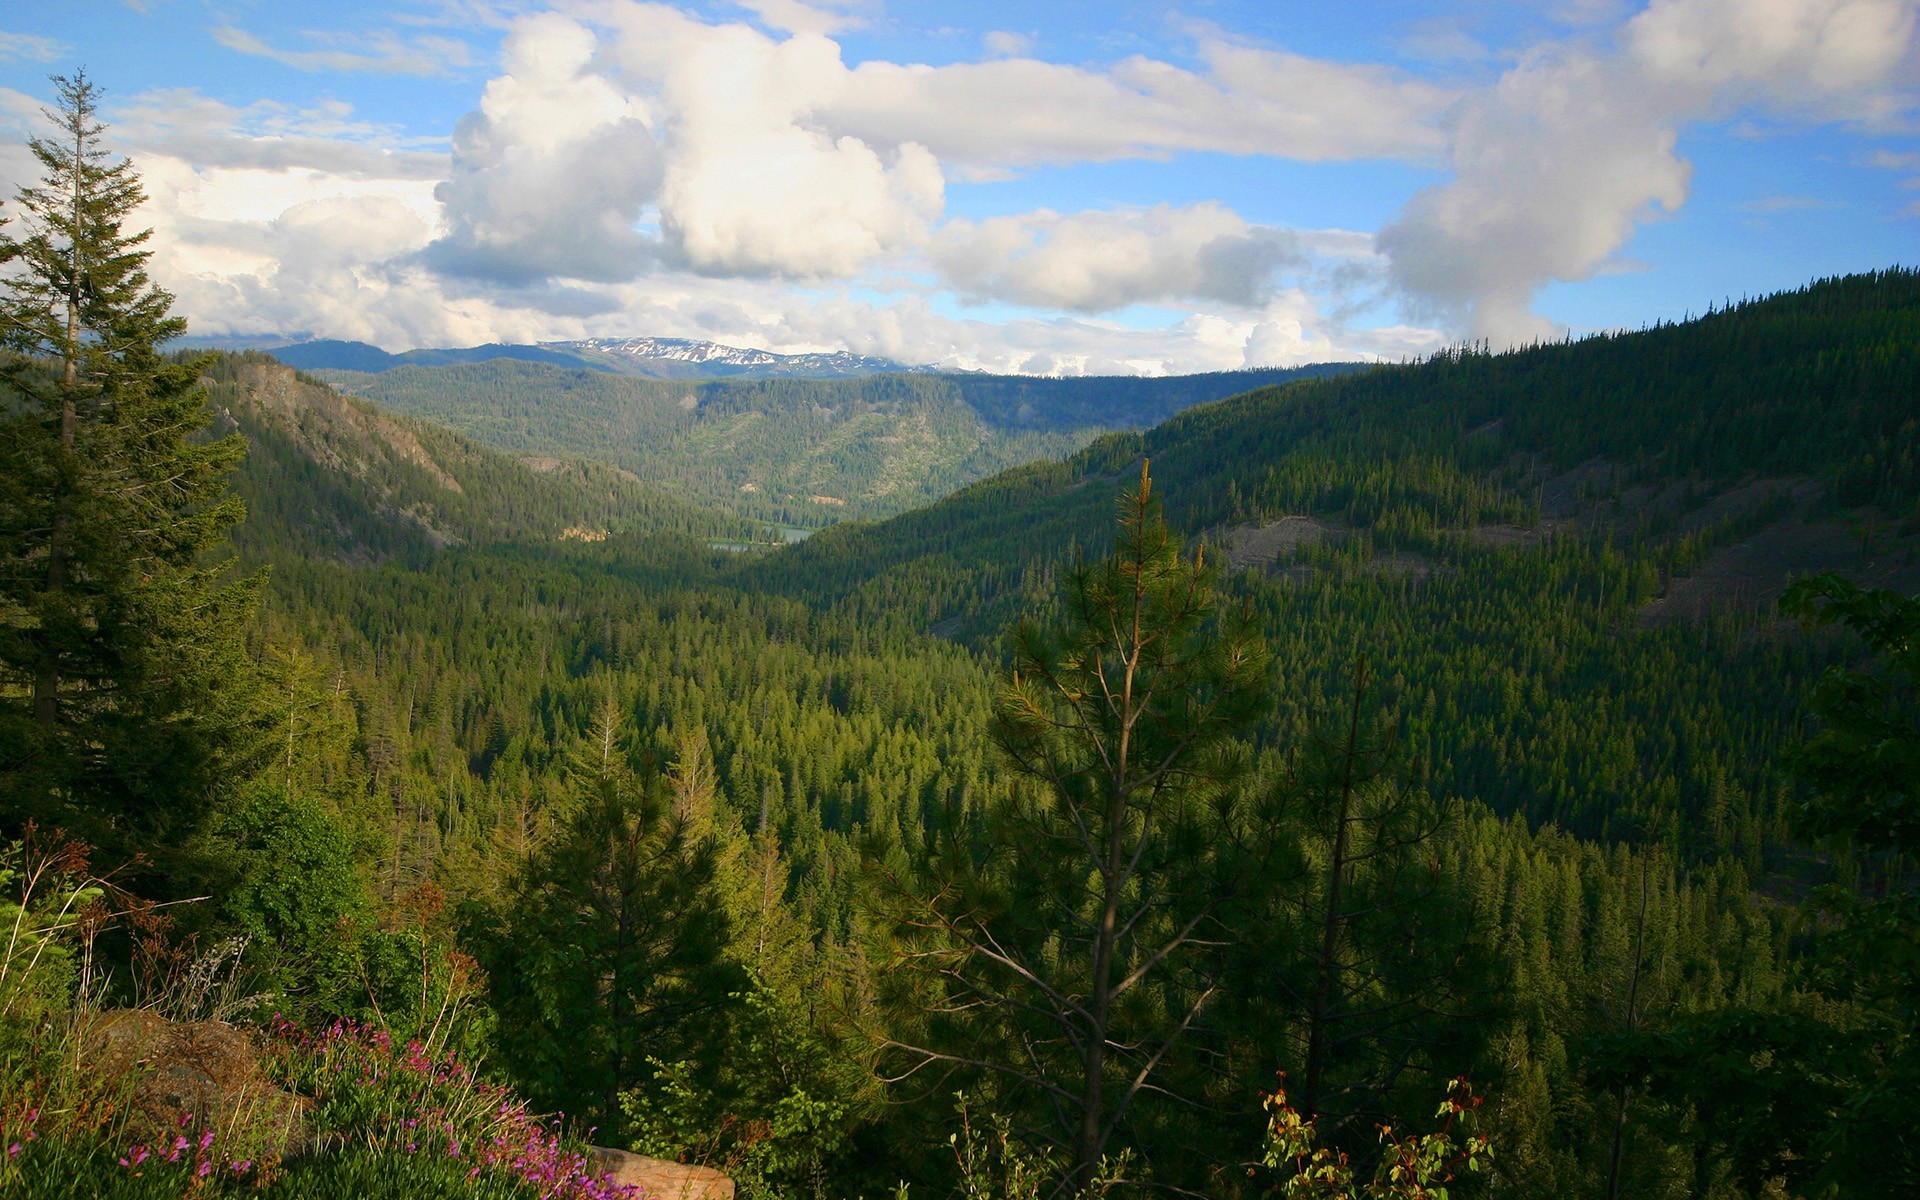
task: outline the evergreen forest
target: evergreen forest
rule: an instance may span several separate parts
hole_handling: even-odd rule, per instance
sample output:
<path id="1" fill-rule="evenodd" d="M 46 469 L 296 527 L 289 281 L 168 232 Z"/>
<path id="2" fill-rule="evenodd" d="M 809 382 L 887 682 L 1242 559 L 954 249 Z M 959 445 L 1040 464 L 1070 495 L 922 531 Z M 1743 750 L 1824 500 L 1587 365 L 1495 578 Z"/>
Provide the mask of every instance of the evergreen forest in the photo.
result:
<path id="1" fill-rule="evenodd" d="M 0 1192 L 10 1195 L 563 1195 L 447 1161 L 401 1166 L 377 1080 L 411 1071 L 526 1116 L 527 1147 L 590 1142 L 722 1169 L 746 1197 L 1148 1196 L 1879 1197 L 1920 1194 L 1920 903 L 1914 859 L 1920 732 L 1920 271 L 1840 277 L 1634 332 L 1289 379 L 1147 419 L 1148 392 L 905 376 L 808 383 L 659 384 L 504 360 L 354 378 L 355 397 L 262 355 L 166 351 L 184 327 L 145 273 L 137 175 L 99 150 L 88 82 L 63 80 L 67 142 L 34 142 L 48 182 L 10 208 L 0 412 Z M 277 1076 L 329 1136 L 197 1174 L 149 1170 L 82 1050 L 103 1015 L 139 1009 L 237 1028 L 284 1047 Z M 973 447 L 875 471 L 859 437 L 832 450 L 798 427 L 819 407 L 922 423 L 934 448 L 961 396 Z M 763 545 L 765 521 L 810 524 L 783 497 L 830 486 L 858 475 L 873 505 L 793 546 Z M 721 502 L 746 470 L 771 472 L 766 506 Z M 744 458 L 713 447 L 754 425 Z"/>
<path id="2" fill-rule="evenodd" d="M 499 358 L 469 363 L 401 363 L 379 371 L 317 369 L 314 376 L 396 413 L 429 419 L 503 451 L 540 461 L 557 458 L 601 461 L 701 505 L 807 530 L 846 519 L 878 519 L 935 501 L 964 485 L 1033 460 L 1066 457 L 1104 432 L 1153 426 L 1182 409 L 1260 386 L 1351 371 L 1358 363 L 1154 378 L 1104 377 L 1059 378 L 917 373 L 889 374 L 850 380 L 791 379 L 663 381 L 541 361 Z"/>

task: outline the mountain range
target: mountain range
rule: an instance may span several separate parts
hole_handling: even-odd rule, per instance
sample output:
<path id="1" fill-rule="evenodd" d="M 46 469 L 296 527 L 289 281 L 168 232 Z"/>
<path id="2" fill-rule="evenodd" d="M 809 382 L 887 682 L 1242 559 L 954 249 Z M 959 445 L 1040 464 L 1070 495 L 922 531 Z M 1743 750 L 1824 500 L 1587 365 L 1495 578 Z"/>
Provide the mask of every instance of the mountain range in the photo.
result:
<path id="1" fill-rule="evenodd" d="M 497 343 L 465 348 L 424 348 L 395 353 L 358 341 L 314 340 L 275 346 L 259 345 L 288 365 L 304 370 L 349 370 L 374 374 L 407 366 L 441 366 L 507 359 L 551 364 L 654 379 L 773 378 L 839 379 L 931 369 L 848 352 L 785 354 L 680 338 L 632 337 L 549 342 L 533 345 Z"/>

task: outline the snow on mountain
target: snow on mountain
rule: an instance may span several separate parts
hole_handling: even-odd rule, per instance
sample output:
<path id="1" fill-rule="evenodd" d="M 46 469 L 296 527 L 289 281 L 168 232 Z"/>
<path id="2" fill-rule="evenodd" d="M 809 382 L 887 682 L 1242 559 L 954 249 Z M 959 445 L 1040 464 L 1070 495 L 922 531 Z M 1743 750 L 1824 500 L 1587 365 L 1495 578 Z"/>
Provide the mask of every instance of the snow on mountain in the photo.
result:
<path id="1" fill-rule="evenodd" d="M 672 377 L 739 377 L 841 378 L 916 370 L 896 361 L 839 351 L 824 353 L 783 354 L 689 339 L 637 337 L 622 339 L 597 338 L 576 341 L 543 343 L 544 348 L 562 349 L 587 356 L 606 356 L 618 360 L 629 370 Z"/>

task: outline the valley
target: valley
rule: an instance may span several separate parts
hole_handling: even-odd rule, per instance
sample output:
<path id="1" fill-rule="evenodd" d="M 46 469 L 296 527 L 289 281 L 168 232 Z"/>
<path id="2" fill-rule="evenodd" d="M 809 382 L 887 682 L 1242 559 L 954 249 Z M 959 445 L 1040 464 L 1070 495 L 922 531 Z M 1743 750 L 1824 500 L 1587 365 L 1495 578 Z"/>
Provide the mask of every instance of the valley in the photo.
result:
<path id="1" fill-rule="evenodd" d="M 856 379 L 775 378 L 664 381 L 508 357 L 481 363 L 401 364 L 373 373 L 320 368 L 316 377 L 398 413 L 432 420 L 498 449 L 523 456 L 560 456 L 606 463 L 699 505 L 804 528 L 883 517 L 934 501 L 966 483 L 1036 459 L 1065 457 L 1106 431 L 1151 425 L 1186 407 L 1266 384 L 1354 369 L 1355 364 L 1158 379 L 1043 379 L 924 373 L 870 375 Z M 297 366 L 304 356 L 281 350 Z"/>
<path id="2" fill-rule="evenodd" d="M 471 954 L 486 975 L 465 1000 L 499 1013 L 492 1060 L 540 1105 L 625 1123 L 632 1144 L 674 1158 L 721 1112 L 765 1120 L 802 1094 L 826 1104 L 776 1159 L 721 1133 L 719 1162 L 780 1190 L 818 1170 L 850 1195 L 901 1179 L 939 1180 L 951 1089 L 994 1087 L 984 1066 L 899 1078 L 922 1050 L 1039 1034 L 1018 1009 L 930 1017 L 908 947 L 945 888 L 1014 888 L 1037 907 L 1060 903 L 1001 842 L 1035 786 L 1005 751 L 1009 660 L 1021 622 L 1070 620 L 1062 589 L 1132 536 L 1114 517 L 1148 472 L 1182 562 L 1205 563 L 1271 655 L 1225 791 L 1187 811 L 1188 867 L 1232 874 L 1215 951 L 1182 950 L 1183 972 L 1154 983 L 1162 1002 L 1222 989 L 1176 1071 L 1218 1096 L 1203 1129 L 1184 1105 L 1145 1098 L 1124 1135 L 1164 1183 L 1241 1195 L 1232 1164 L 1260 1152 L 1259 1090 L 1278 1066 L 1297 1072 L 1327 1029 L 1351 1039 L 1326 1076 L 1325 1110 L 1384 1115 L 1427 1105 L 1435 1080 L 1465 1073 L 1487 1094 L 1501 1177 L 1519 1195 L 1593 1189 L 1609 1161 L 1603 1048 L 1627 1032 L 1614 1002 L 1632 983 L 1648 1021 L 1678 1032 L 1725 1012 L 1797 1012 L 1804 896 L 1834 881 L 1906 878 L 1903 867 L 1798 833 L 1807 785 L 1784 763 L 1822 673 L 1861 660 L 1861 643 L 1782 620 L 1775 602 L 1790 582 L 1827 569 L 1910 592 L 1920 580 L 1915 398 L 1920 390 L 1920 276 L 1896 271 L 1832 280 L 1673 326 L 1495 355 L 1454 351 L 1421 363 L 1278 381 L 1114 431 L 1107 423 L 1213 380 L 1128 388 L 896 375 L 856 381 L 654 382 L 509 360 L 340 377 L 374 401 L 342 393 L 256 352 L 204 365 L 213 429 L 242 435 L 240 569 L 267 571 L 255 642 L 276 795 L 338 827 L 352 885 L 319 927 L 236 914 L 280 949 L 261 981 L 307 1012 L 405 1011 L 405 988 L 327 966 L 347 936 L 363 955 L 425 894 L 439 907 L 396 927 L 431 954 Z M 598 878 L 598 821 L 621 812 L 672 839 L 676 906 L 718 922 L 690 987 L 735 991 L 729 1025 L 659 1013 L 660 1026 L 624 1024 L 549 969 L 617 951 L 580 944 L 544 899 Z M 1397 797 L 1425 832 L 1376 833 L 1381 866 L 1352 868 L 1372 916 L 1317 960 L 1299 923 L 1327 910 L 1324 757 L 1343 737 L 1364 739 L 1369 805 Z M 1688 1125 L 1652 1100 L 1625 1167 L 1645 1182 L 1689 1179 Z M 1038 432 L 995 453 L 1046 452 L 965 484 L 997 459 L 941 457 L 940 415 Z M 782 547 L 768 533 L 807 488 L 863 498 L 840 525 L 791 521 Z M 984 928 L 1039 957 L 1070 911 L 1027 926 L 1015 907 Z M 560 1054 L 538 1034 L 546 993 L 581 1006 L 579 1042 Z M 636 1072 L 610 1066 L 622 1045 L 681 1056 Z M 767 506 L 722 504 L 749 470 L 767 483 Z M 1345 982 L 1339 1004 L 1309 1005 L 1311 969 Z M 226 888 L 264 887 L 266 860 L 241 857 Z M 994 1104 L 1044 1121 L 1011 1086 Z"/>

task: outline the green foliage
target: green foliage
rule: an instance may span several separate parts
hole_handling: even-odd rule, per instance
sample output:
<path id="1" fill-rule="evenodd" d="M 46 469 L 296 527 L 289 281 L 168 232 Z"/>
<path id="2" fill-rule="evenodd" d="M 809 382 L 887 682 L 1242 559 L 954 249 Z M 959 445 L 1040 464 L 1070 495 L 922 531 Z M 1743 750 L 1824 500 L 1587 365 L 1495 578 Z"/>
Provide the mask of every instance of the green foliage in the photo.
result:
<path id="1" fill-rule="evenodd" d="M 25 841 L 0 844 L 0 1040 L 30 1039 L 71 1002 L 76 982 L 76 943 L 83 927 L 95 917 L 108 885 L 90 872 L 82 847 L 70 842 L 48 845 L 30 830 Z"/>
<path id="2" fill-rule="evenodd" d="M 1252 392 L 995 477 L 887 524 L 842 526 L 773 555 L 720 556 L 706 542 L 757 533 L 601 466 L 516 462 L 448 431 L 340 397 L 255 356 L 153 361 L 186 389 L 204 371 L 218 427 L 244 433 L 242 561 L 274 568 L 259 634 L 219 670 L 272 685 L 183 703 L 193 720 L 243 714 L 267 737 L 150 771 L 157 807 L 194 779 L 210 804 L 178 804 L 144 845 L 178 864 L 188 843 L 213 866 L 201 934 L 254 933 L 250 955 L 306 1012 L 350 1014 L 437 1048 L 482 1049 L 546 1105 L 629 1118 L 643 1147 L 711 1158 L 767 1194 L 871 1194 L 877 1183 L 1022 1196 L 1084 1168 L 1076 1119 L 1094 1080 L 1111 1147 L 1132 1147 L 1146 1184 L 1236 1198 L 1261 1147 L 1252 1090 L 1276 1068 L 1326 1063 L 1312 1150 L 1347 1151 L 1356 1187 L 1381 1161 L 1421 1173 L 1421 1140 L 1367 1144 L 1369 1123 L 1416 1129 L 1435 1077 L 1488 1079 L 1501 1185 L 1513 1195 L 1604 1195 L 1616 1144 L 1622 1195 L 1739 1195 L 1775 1185 L 1897 1195 L 1917 976 L 1910 866 L 1911 690 L 1901 602 L 1809 584 L 1798 612 L 1852 627 L 1878 661 L 1819 685 L 1821 733 L 1782 770 L 1778 751 L 1796 734 L 1780 702 L 1858 651 L 1855 638 L 1798 639 L 1740 611 L 1681 621 L 1654 601 L 1716 555 L 1784 521 L 1841 522 L 1831 507 L 1872 499 L 1894 527 L 1911 511 L 1915 276 L 1894 271 L 1752 304 L 1687 325 L 1499 356 L 1469 353 Z M 865 487 L 874 513 L 987 467 L 992 453 L 1050 452 L 1166 389 L 989 381 L 697 387 L 696 404 L 582 383 L 571 401 L 585 439 L 647 430 L 644 479 L 735 501 L 747 462 L 791 496 Z M 1128 725 L 1098 689 L 1134 583 L 1147 621 L 1186 632 L 1148 649 L 1169 681 Z M 481 440 L 539 452 L 564 433 L 535 376 L 502 368 L 496 396 L 421 398 L 506 414 Z M 1236 526 L 1311 517 L 1319 540 L 1249 569 L 1215 573 Z M 45 448 L 63 365 L 43 346 L 0 406 Z M 1113 895 L 1120 974 L 1098 1071 L 1086 1071 L 1098 930 Z M 1112 525 L 1114 487 L 1150 451 L 1175 525 Z M 956 1160 L 929 1102 L 961 1083 L 1005 1119 Z M 314 1191 L 439 1170 L 353 1150 L 301 1168 Z M 1173 767 L 1131 791 L 1094 763 L 1122 726 Z M 45 560 L 26 501 L 7 500 L 8 579 Z M 387 1126 L 402 1110 L 370 1093 L 325 1099 L 339 1129 Z M 868 1040 L 935 1053 L 884 1090 L 868 1075 Z M 123 711 L 129 765 L 175 732 L 152 707 Z M 1349 706 L 1356 659 L 1372 665 L 1354 742 L 1314 732 Z M 1742 508 L 1729 497 L 1756 469 L 1810 479 Z M 1231 688 L 1223 648 L 1243 634 L 1271 646 L 1276 688 L 1251 651 Z M 19 498 L 56 476 L 46 455 L 0 479 Z M 41 971 L 31 1006 L 56 1017 L 71 977 Z M 1114 830 L 1141 858 L 1120 870 L 1086 850 Z M 30 713 L 34 679 L 16 671 L 0 687 L 14 717 Z M 766 491 L 761 517 L 819 523 Z M 889 947 L 926 969 L 876 979 Z M 887 902 L 876 906 L 864 846 L 878 847 Z M 444 900 L 486 971 L 454 951 Z"/>
<path id="3" fill-rule="evenodd" d="M 1782 608 L 1812 626 L 1841 624 L 1858 636 L 1873 657 L 1860 667 L 1832 667 L 1811 690 L 1807 704 L 1820 725 L 1785 757 L 1810 788 L 1794 815 L 1803 833 L 1876 853 L 1882 894 L 1874 898 L 1833 886 L 1819 892 L 1813 951 L 1804 962 L 1804 992 L 1781 1007 L 1730 1006 L 1693 1015 L 1654 1032 L 1597 1039 L 1590 1058 L 1597 1075 L 1618 1087 L 1645 1086 L 1657 1106 L 1649 1117 L 1754 1192 L 1776 1179 L 1797 1194 L 1841 1197 L 1900 1194 L 1920 1186 L 1920 1157 L 1908 1136 L 1912 1097 L 1920 1091 L 1920 1003 L 1920 906 L 1902 852 L 1912 849 L 1914 771 L 1920 767 L 1920 726 L 1914 705 L 1920 601 L 1825 575 L 1795 584 L 1782 599 Z"/>
<path id="4" fill-rule="evenodd" d="M 923 882 L 888 873 L 897 891 L 900 960 L 935 1016 L 919 1044 L 899 1044 L 904 1059 L 958 1065 L 997 1074 L 1011 1086 L 1026 1118 L 1067 1162 L 1063 1187 L 1087 1187 L 1139 1101 L 1170 1093 L 1187 1035 L 1216 993 L 1204 948 L 1214 941 L 1234 864 L 1210 848 L 1215 803 L 1229 803 L 1244 762 L 1235 739 L 1269 704 L 1267 651 L 1245 610 L 1224 607 L 1203 555 L 1188 559 L 1164 520 L 1144 466 L 1136 489 L 1119 498 L 1119 546 L 1110 558 L 1076 565 L 1062 584 L 1064 619 L 1057 630 L 1026 621 L 1013 632 L 1013 666 L 995 706 L 994 737 L 1016 771 L 1039 786 L 1020 789 L 988 820 L 952 831 Z"/>
<path id="5" fill-rule="evenodd" d="M 245 449 L 240 439 L 198 440 L 207 417 L 194 363 L 165 360 L 156 348 L 185 329 L 145 272 L 147 233 L 121 229 L 145 196 L 128 162 L 111 162 L 101 145 L 98 87 L 83 75 L 60 79 L 55 137 L 29 141 L 44 177 L 19 193 L 20 238 L 0 234 L 0 257 L 18 264 L 0 283 L 8 357 L 0 374 L 0 804 L 0 818 L 15 829 L 26 818 L 63 823 L 114 853 L 160 847 L 190 828 L 211 793 L 252 766 L 258 745 L 251 669 L 240 636 L 259 595 L 260 579 L 234 579 L 219 555 L 224 533 L 243 516 L 227 480 Z"/>
<path id="6" fill-rule="evenodd" d="M 1085 1186 L 1071 1193 L 1060 1192 L 1056 1182 L 1069 1172 L 1056 1158 L 1028 1149 L 1014 1133 L 1011 1120 L 1003 1113 L 987 1114 L 984 1130 L 978 1126 L 967 1094 L 955 1093 L 955 1111 L 960 1128 L 948 1136 L 958 1183 L 957 1194 L 968 1200 L 1033 1200 L 1064 1196 L 1069 1200 L 1091 1200 L 1125 1186 L 1129 1159 L 1125 1154 L 1114 1160 L 1102 1160 Z"/>
<path id="7" fill-rule="evenodd" d="M 1817 731 L 1788 755 L 1789 765 L 1813 788 L 1813 796 L 1796 813 L 1801 831 L 1809 837 L 1840 837 L 1868 849 L 1899 854 L 1920 850 L 1920 656 L 1920 601 L 1886 589 L 1864 589 L 1829 573 L 1797 583 L 1781 598 L 1781 610 L 1812 627 L 1841 625 L 1858 637 L 1876 660 L 1870 670 L 1829 669 L 1808 695 L 1807 708 L 1820 725 Z"/>
<path id="8" fill-rule="evenodd" d="M 1277 1089 L 1266 1101 L 1270 1112 L 1264 1166 L 1279 1173 L 1281 1194 L 1291 1200 L 1448 1200 L 1451 1184 L 1462 1171 L 1474 1176 L 1488 1169 L 1494 1155 L 1488 1137 L 1469 1133 L 1480 1102 L 1464 1079 L 1450 1082 L 1447 1096 L 1434 1115 L 1441 1123 L 1439 1130 L 1419 1136 L 1396 1134 L 1391 1126 L 1381 1125 L 1378 1135 L 1384 1149 L 1371 1178 L 1356 1185 L 1356 1173 L 1346 1155 L 1316 1144 L 1318 1135 L 1315 1120 L 1304 1118 L 1288 1104 L 1285 1089 Z"/>
<path id="9" fill-rule="evenodd" d="M 738 974 L 721 958 L 727 942 L 726 917 L 707 889 L 714 868 L 711 843 L 690 841 L 684 823 L 667 811 L 657 781 L 636 778 L 627 764 L 616 717 L 605 711 L 591 738 L 580 744 L 571 763 L 578 806 L 514 878 L 498 911 L 472 913 L 465 936 L 488 973 L 501 1053 L 540 1105 L 609 1127 L 619 1117 L 619 1094 L 647 1077 L 665 1054 L 715 1062 L 708 1051 L 729 993 L 737 990 Z"/>
<path id="10" fill-rule="evenodd" d="M 631 1147 L 641 1154 L 719 1168 L 749 1197 L 819 1195 L 853 1166 L 845 1160 L 858 1118 L 871 1115 L 862 1080 L 850 1074 L 782 998 L 759 986 L 739 996 L 720 1069 L 684 1060 L 654 1064 L 654 1075 L 646 1084 L 621 1094 Z"/>
<path id="11" fill-rule="evenodd" d="M 251 787 L 213 815 L 206 831 L 205 869 L 220 923 L 253 939 L 253 963 L 276 989 L 302 991 L 336 981 L 346 972 L 342 946 L 347 930 L 365 914 L 370 899 L 351 844 L 334 819 L 315 801 L 291 796 L 277 786 L 262 784 Z"/>
<path id="12" fill-rule="evenodd" d="M 343 396 L 257 352 L 213 356 L 203 363 L 208 394 L 222 427 L 244 434 L 250 456 L 235 482 L 252 515 L 235 533 L 243 556 L 278 564 L 297 554 L 363 562 L 420 556 L 450 545 L 520 541 L 540 543 L 634 534 L 685 538 L 704 549 L 705 539 L 752 537 L 755 525 L 695 508 L 611 466 L 549 459 L 536 465 L 502 455 L 444 428 L 385 413 L 356 398 Z"/>

